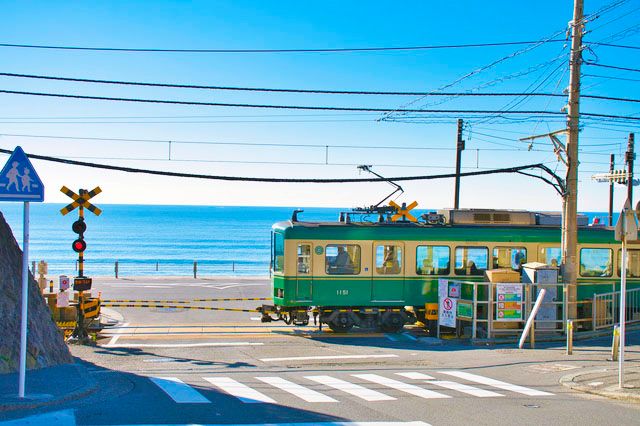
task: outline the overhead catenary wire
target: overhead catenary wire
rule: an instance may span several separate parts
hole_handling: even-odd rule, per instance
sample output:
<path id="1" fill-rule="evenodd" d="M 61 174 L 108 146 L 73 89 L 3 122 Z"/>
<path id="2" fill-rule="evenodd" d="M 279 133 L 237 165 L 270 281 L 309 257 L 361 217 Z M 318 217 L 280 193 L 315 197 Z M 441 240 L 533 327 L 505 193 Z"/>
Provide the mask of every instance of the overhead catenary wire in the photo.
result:
<path id="1" fill-rule="evenodd" d="M 600 67 L 612 69 L 628 71 L 635 72 L 640 72 L 640 69 L 636 68 L 623 67 L 604 64 L 603 64 L 592 62 L 585 61 L 584 64 L 586 65 Z"/>
<path id="2" fill-rule="evenodd" d="M 456 177 L 456 173 L 432 175 L 406 176 L 383 178 L 345 178 L 341 179 L 311 178 L 278 178 L 256 177 L 237 176 L 209 175 L 134 168 L 104 164 L 93 163 L 35 154 L 27 154 L 29 158 L 64 164 L 107 170 L 172 177 L 192 178 L 212 180 L 248 182 L 281 183 L 315 183 L 319 184 L 338 183 L 355 183 L 374 182 L 403 181 L 428 180 L 451 178 Z M 458 176 L 476 176 L 496 174 L 513 173 L 524 170 L 539 169 L 554 177 L 558 185 L 553 185 L 557 192 L 564 191 L 564 181 L 545 165 L 541 163 L 519 166 L 462 173 Z M 13 154 L 13 150 L 0 149 L 0 153 Z"/>

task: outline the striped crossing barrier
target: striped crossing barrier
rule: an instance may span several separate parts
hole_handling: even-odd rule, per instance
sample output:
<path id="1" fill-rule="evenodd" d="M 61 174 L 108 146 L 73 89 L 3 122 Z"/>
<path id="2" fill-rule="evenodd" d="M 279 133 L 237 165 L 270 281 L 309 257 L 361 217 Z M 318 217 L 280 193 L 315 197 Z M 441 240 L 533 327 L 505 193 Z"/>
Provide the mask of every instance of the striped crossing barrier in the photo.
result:
<path id="1" fill-rule="evenodd" d="M 145 304 L 137 303 L 133 304 L 121 303 L 103 303 L 102 306 L 105 307 L 137 308 L 156 308 L 171 309 L 194 310 L 228 311 L 235 312 L 247 312 L 251 313 L 260 312 L 256 309 L 225 308 L 215 307 L 201 306 L 181 305 L 149 304 Z"/>

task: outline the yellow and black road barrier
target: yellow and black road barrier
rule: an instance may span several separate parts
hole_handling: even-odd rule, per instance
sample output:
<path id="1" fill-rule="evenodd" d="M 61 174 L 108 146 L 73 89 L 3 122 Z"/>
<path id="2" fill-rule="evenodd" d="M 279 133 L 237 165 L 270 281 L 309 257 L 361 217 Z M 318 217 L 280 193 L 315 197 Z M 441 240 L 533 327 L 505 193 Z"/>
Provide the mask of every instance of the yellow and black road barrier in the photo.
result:
<path id="1" fill-rule="evenodd" d="M 143 303 L 172 303 L 170 304 L 179 303 L 190 303 L 190 300 L 138 300 L 118 299 L 102 299 L 102 305 L 105 306 L 105 303 L 132 303 L 136 304 Z"/>
<path id="2" fill-rule="evenodd" d="M 194 299 L 191 301 L 196 302 L 204 302 L 223 301 L 266 301 L 273 300 L 270 298 L 207 298 L 205 299 Z"/>

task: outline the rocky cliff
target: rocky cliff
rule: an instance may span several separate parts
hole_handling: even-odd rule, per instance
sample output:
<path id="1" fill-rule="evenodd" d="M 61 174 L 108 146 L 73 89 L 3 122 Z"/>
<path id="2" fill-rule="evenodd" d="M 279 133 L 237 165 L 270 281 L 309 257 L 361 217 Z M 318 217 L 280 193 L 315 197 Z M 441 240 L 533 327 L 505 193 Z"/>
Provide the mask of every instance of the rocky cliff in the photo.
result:
<path id="1" fill-rule="evenodd" d="M 0 373 L 17 371 L 19 364 L 21 309 L 21 284 L 22 252 L 10 228 L 0 211 Z M 29 286 L 27 368 L 32 369 L 72 362 L 72 358 L 66 344 L 52 319 L 51 314 L 39 290 L 37 283 L 30 273 Z"/>

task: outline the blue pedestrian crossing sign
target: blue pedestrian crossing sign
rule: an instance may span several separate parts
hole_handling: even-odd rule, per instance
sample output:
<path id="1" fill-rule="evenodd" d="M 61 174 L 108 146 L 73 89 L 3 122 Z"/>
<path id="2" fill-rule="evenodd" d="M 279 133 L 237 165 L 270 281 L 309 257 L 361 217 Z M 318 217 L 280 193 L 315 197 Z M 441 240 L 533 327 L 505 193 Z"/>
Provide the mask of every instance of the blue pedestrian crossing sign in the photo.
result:
<path id="1" fill-rule="evenodd" d="M 20 146 L 17 146 L 0 173 L 0 201 L 23 201 L 40 202 L 44 201 L 44 186 L 30 161 Z"/>

